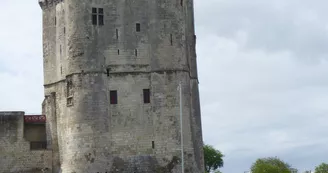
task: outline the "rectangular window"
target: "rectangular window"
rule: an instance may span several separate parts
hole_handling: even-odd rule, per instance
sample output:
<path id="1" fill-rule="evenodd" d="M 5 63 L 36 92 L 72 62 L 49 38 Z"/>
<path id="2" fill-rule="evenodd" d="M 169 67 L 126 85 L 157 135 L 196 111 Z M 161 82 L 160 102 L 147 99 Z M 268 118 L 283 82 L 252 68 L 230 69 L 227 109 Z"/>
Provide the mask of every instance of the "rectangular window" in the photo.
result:
<path id="1" fill-rule="evenodd" d="M 155 148 L 155 144 L 153 140 L 152 142 L 152 148 L 154 149 Z"/>
<path id="2" fill-rule="evenodd" d="M 139 50 L 135 49 L 135 56 L 138 56 L 138 51 Z"/>
<path id="3" fill-rule="evenodd" d="M 118 33 L 118 29 L 116 29 L 116 37 L 117 41 L 119 37 Z"/>
<path id="4" fill-rule="evenodd" d="M 67 100 L 67 106 L 70 107 L 68 106 L 73 106 L 73 97 L 68 97 Z"/>
<path id="5" fill-rule="evenodd" d="M 67 80 L 67 97 L 72 97 L 73 95 L 73 84 L 72 80 Z"/>
<path id="6" fill-rule="evenodd" d="M 97 8 L 92 8 L 92 12 L 93 14 L 97 13 Z"/>
<path id="7" fill-rule="evenodd" d="M 144 103 L 150 103 L 150 89 L 143 89 L 143 95 Z"/>
<path id="8" fill-rule="evenodd" d="M 93 25 L 97 25 L 97 15 L 96 14 L 92 14 L 92 23 Z"/>
<path id="9" fill-rule="evenodd" d="M 67 79 L 67 106 L 73 106 L 73 83 L 71 79 Z"/>
<path id="10" fill-rule="evenodd" d="M 103 8 L 99 8 L 98 11 L 99 14 L 103 14 Z"/>
<path id="11" fill-rule="evenodd" d="M 103 8 L 92 8 L 92 24 L 95 25 L 104 25 L 104 13 Z"/>
<path id="12" fill-rule="evenodd" d="M 141 31 L 141 27 L 140 23 L 136 23 L 136 31 L 139 32 Z"/>
<path id="13" fill-rule="evenodd" d="M 98 17 L 99 21 L 99 25 L 104 25 L 104 16 L 103 15 L 99 15 L 99 19 Z"/>
<path id="14" fill-rule="evenodd" d="M 174 35 L 170 34 L 170 44 L 173 45 L 173 36 Z"/>
<path id="15" fill-rule="evenodd" d="M 115 90 L 111 90 L 110 93 L 110 104 L 117 104 L 117 91 Z"/>
<path id="16" fill-rule="evenodd" d="M 117 53 L 119 56 L 120 54 L 120 50 L 118 48 Z"/>

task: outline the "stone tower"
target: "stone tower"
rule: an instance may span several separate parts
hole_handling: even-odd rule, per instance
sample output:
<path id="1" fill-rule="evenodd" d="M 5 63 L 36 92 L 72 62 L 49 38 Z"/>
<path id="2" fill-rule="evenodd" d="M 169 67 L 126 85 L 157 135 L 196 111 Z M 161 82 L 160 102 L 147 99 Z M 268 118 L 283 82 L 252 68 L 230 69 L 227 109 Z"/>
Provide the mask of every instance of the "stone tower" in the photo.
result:
<path id="1" fill-rule="evenodd" d="M 181 173 L 181 143 L 179 109 L 179 83 L 182 83 L 184 161 L 185 173 L 203 173 L 204 167 L 203 159 L 201 122 L 196 59 L 193 8 L 193 0 L 38 0 L 43 12 L 43 39 L 44 77 L 45 99 L 43 103 L 43 113 L 47 115 L 48 148 L 53 150 L 53 173 L 74 173 Z"/>

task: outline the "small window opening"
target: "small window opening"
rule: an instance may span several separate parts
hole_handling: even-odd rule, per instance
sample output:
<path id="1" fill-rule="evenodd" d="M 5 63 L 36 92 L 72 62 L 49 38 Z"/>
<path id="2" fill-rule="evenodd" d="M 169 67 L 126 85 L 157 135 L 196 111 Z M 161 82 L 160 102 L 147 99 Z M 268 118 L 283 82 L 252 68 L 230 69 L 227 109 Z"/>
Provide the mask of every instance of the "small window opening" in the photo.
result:
<path id="1" fill-rule="evenodd" d="M 111 90 L 110 93 L 110 104 L 117 104 L 117 91 L 115 90 Z"/>
<path id="2" fill-rule="evenodd" d="M 67 106 L 73 106 L 73 83 L 71 79 L 67 80 Z"/>
<path id="3" fill-rule="evenodd" d="M 97 13 L 97 8 L 92 8 L 92 13 Z"/>
<path id="4" fill-rule="evenodd" d="M 98 15 L 94 14 L 92 16 L 92 23 L 93 25 L 97 25 L 97 16 Z"/>
<path id="5" fill-rule="evenodd" d="M 174 35 L 170 34 L 170 44 L 173 45 L 173 36 Z"/>
<path id="6" fill-rule="evenodd" d="M 118 48 L 117 53 L 119 56 L 120 54 L 120 50 Z"/>
<path id="7" fill-rule="evenodd" d="M 110 71 L 108 67 L 106 70 L 107 77 L 108 76 L 110 75 Z"/>
<path id="8" fill-rule="evenodd" d="M 99 22 L 99 25 L 104 25 L 104 16 L 103 15 L 99 15 L 99 20 L 98 18 Z"/>
<path id="9" fill-rule="evenodd" d="M 139 50 L 135 49 L 135 56 L 138 56 L 138 51 Z"/>
<path id="10" fill-rule="evenodd" d="M 183 0 L 180 0 L 180 5 L 183 6 Z"/>
<path id="11" fill-rule="evenodd" d="M 152 142 L 152 148 L 154 149 L 155 148 L 155 144 L 153 140 Z"/>
<path id="12" fill-rule="evenodd" d="M 103 14 L 103 8 L 99 8 L 98 10 L 99 14 Z"/>
<path id="13" fill-rule="evenodd" d="M 67 83 L 67 97 L 72 97 L 73 95 L 73 82 L 70 80 L 68 80 Z"/>
<path id="14" fill-rule="evenodd" d="M 68 99 L 67 97 L 67 106 L 70 107 L 68 106 L 73 106 L 73 97 L 69 97 Z"/>
<path id="15" fill-rule="evenodd" d="M 116 29 L 116 37 L 117 41 L 119 37 L 118 33 L 118 29 Z"/>
<path id="16" fill-rule="evenodd" d="M 136 23 L 136 31 L 139 32 L 141 31 L 141 27 L 140 23 Z"/>
<path id="17" fill-rule="evenodd" d="M 150 89 L 143 89 L 143 95 L 144 103 L 150 103 Z"/>

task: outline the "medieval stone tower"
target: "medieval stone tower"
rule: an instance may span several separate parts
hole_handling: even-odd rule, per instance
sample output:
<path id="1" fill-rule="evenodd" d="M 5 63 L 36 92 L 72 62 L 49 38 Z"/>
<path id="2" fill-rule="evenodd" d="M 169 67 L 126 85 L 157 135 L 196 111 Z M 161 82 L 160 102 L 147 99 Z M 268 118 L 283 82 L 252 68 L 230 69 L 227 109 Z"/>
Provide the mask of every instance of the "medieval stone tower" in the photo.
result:
<path id="1" fill-rule="evenodd" d="M 196 59 L 193 8 L 193 0 L 38 0 L 43 12 L 43 39 L 44 77 L 45 99 L 43 103 L 43 112 L 47 117 L 48 148 L 53 150 L 53 173 L 181 173 L 181 143 L 179 109 L 179 83 L 182 83 L 184 162 L 186 173 L 203 173 L 204 167 L 203 159 L 201 122 Z"/>

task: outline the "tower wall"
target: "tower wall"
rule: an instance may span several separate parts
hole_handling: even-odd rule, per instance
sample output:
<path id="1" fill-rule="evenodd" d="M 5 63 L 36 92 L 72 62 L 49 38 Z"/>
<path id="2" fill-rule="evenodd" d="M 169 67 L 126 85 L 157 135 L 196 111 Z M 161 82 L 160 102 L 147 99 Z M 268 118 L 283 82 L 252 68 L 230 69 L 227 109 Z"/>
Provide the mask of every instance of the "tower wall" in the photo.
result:
<path id="1" fill-rule="evenodd" d="M 186 3 L 186 9 L 185 13 L 186 17 L 186 33 L 188 33 L 186 38 L 187 52 L 188 61 L 190 72 L 189 70 L 190 75 L 191 101 L 191 129 L 193 145 L 194 153 L 194 159 L 196 160 L 196 164 L 199 170 L 204 170 L 205 165 L 204 164 L 203 145 L 203 141 L 201 117 L 200 98 L 199 89 L 198 85 L 199 85 L 197 65 L 196 44 L 195 25 L 194 20 L 195 22 L 194 15 L 194 5 L 193 0 Z"/>
<path id="2" fill-rule="evenodd" d="M 201 128 L 197 76 L 192 7 L 192 1 L 181 0 L 140 0 L 136 1 L 126 0 L 92 0 L 88 1 L 74 0 L 45 0 L 40 3 L 43 10 L 44 22 L 44 51 L 45 95 L 55 94 L 55 101 L 49 100 L 45 108 L 51 115 L 52 130 L 56 130 L 57 134 L 51 131 L 53 146 L 58 146 L 58 154 L 59 166 L 63 173 L 80 172 L 104 172 L 143 173 L 164 172 L 180 173 L 181 145 L 178 86 L 181 81 L 183 88 L 183 130 L 185 161 L 185 171 L 191 173 L 203 172 Z M 103 8 L 104 25 L 94 25 L 92 20 L 93 8 Z M 118 104 L 110 104 L 109 100 L 111 90 L 116 90 L 118 95 Z M 143 89 L 151 89 L 150 103 L 143 103 Z M 51 21 L 56 18 L 55 27 Z M 49 109 L 51 103 L 55 111 Z"/>
<path id="3" fill-rule="evenodd" d="M 55 82 L 59 80 L 57 75 L 58 69 L 57 70 L 58 67 L 56 55 L 56 27 L 55 23 L 56 19 L 56 13 L 55 8 L 47 8 L 43 10 L 43 56 L 44 78 L 44 82 L 46 83 L 50 83 Z"/>
<path id="4" fill-rule="evenodd" d="M 41 6 L 44 12 L 44 20 L 50 21 L 55 19 L 56 23 L 47 22 L 44 26 L 44 43 L 51 41 L 53 45 L 49 49 L 45 49 L 45 54 L 50 56 L 44 56 L 45 68 L 45 94 L 48 95 L 56 94 L 56 98 L 49 97 L 48 105 L 43 108 L 52 116 L 49 126 L 52 125 L 52 130 L 57 130 L 57 133 L 50 133 L 54 149 L 56 152 L 56 143 L 58 143 L 58 154 L 54 156 L 53 161 L 59 160 L 59 166 L 62 172 L 100 172 L 109 171 L 111 164 L 110 151 L 109 128 L 110 124 L 108 115 L 107 84 L 104 69 L 104 65 L 105 59 L 99 54 L 98 43 L 97 28 L 93 28 L 89 20 L 85 20 L 86 12 L 91 10 L 86 4 L 79 1 L 52 1 L 45 1 Z M 51 111 L 48 107 L 53 107 L 56 111 Z M 51 99 L 55 99 L 55 105 L 54 103 Z M 56 28 L 51 30 L 47 28 Z"/>

